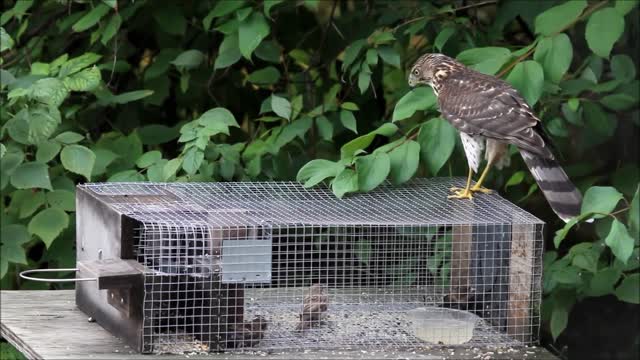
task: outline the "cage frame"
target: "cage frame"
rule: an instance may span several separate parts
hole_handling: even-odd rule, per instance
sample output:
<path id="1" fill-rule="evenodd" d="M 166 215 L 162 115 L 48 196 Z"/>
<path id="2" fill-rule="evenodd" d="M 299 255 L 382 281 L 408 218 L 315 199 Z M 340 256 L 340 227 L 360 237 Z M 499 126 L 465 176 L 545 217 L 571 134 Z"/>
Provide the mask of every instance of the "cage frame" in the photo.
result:
<path id="1" fill-rule="evenodd" d="M 143 302 L 145 294 L 136 277 L 144 273 L 144 269 L 136 265 L 135 234 L 141 223 L 146 226 L 143 217 L 118 205 L 128 196 L 136 201 L 143 199 L 151 199 L 158 196 L 145 194 L 121 195 L 95 192 L 101 187 L 156 187 L 168 189 L 179 186 L 194 186 L 187 184 L 165 183 L 134 183 L 106 184 L 95 183 L 79 185 L 76 192 L 77 226 L 77 255 L 78 267 L 77 278 L 90 276 L 105 277 L 109 272 L 104 270 L 111 258 L 116 260 L 111 266 L 125 266 L 126 270 L 117 275 L 128 280 L 97 283 L 85 282 L 78 283 L 76 289 L 76 303 L 81 310 L 92 317 L 107 330 L 128 341 L 131 347 L 140 352 L 151 352 L 145 343 Z M 506 333 L 517 342 L 524 344 L 534 344 L 539 330 L 539 309 L 541 298 L 541 260 L 544 223 L 533 216 L 494 194 L 488 196 L 517 213 L 511 214 L 509 270 L 509 297 L 507 302 Z M 452 225 L 453 235 L 452 263 L 451 272 L 450 297 L 457 302 L 466 302 L 473 293 L 470 273 L 474 241 L 474 225 L 452 219 L 444 223 Z M 282 182 L 262 183 L 221 183 L 230 186 L 255 186 L 279 184 L 305 192 L 318 192 L 320 199 L 335 201 L 327 188 L 303 189 L 298 183 Z M 437 179 L 415 179 L 404 187 L 418 186 L 425 187 L 435 184 L 462 185 L 463 178 L 441 178 Z M 175 202 L 185 201 L 174 193 L 169 191 L 161 196 L 162 201 Z M 404 188 L 385 183 L 377 192 Z M 415 220 L 410 220 L 403 224 L 388 224 L 392 226 L 416 225 Z M 283 226 L 273 222 L 267 226 Z M 489 225 L 500 225 L 508 222 L 498 222 Z M 123 265 L 123 261 L 130 261 L 129 266 Z M 251 226 L 266 226 L 265 224 L 251 224 Z M 473 206 L 468 203 L 461 206 Z M 204 208 L 204 212 L 212 210 Z"/>

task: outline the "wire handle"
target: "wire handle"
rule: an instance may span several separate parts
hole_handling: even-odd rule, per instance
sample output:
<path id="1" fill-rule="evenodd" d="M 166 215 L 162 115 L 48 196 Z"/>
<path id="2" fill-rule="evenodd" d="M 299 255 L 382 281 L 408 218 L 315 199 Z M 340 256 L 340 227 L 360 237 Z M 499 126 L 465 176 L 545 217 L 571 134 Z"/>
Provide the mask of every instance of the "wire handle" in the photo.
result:
<path id="1" fill-rule="evenodd" d="M 42 273 L 63 272 L 72 271 L 76 272 L 79 270 L 76 268 L 62 268 L 58 269 L 38 269 L 26 270 L 19 273 L 19 276 L 24 279 L 29 280 L 41 282 L 51 282 L 55 283 L 57 282 L 61 283 L 68 282 L 93 281 L 97 281 L 97 278 L 72 278 L 68 279 L 48 278 L 40 278 L 36 277 L 26 276 L 27 274 L 38 273 Z"/>

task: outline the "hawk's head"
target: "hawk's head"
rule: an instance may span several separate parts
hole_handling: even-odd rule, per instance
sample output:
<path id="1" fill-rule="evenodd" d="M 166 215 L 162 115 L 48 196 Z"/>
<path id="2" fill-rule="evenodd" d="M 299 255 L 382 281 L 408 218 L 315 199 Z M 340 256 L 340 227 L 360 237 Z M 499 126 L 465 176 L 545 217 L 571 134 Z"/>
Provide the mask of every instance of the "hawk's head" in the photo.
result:
<path id="1" fill-rule="evenodd" d="M 414 64 L 411 69 L 408 80 L 409 86 L 413 87 L 424 84 L 431 86 L 437 91 L 441 81 L 445 79 L 450 73 L 456 69 L 464 69 L 464 66 L 457 61 L 445 55 L 437 53 L 428 53 L 421 56 Z"/>

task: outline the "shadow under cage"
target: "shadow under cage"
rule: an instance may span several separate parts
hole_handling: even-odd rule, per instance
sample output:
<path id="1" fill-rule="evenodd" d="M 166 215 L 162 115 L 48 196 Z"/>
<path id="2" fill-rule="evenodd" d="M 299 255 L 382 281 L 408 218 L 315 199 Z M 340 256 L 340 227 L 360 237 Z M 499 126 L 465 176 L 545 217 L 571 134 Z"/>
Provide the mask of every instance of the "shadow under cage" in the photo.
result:
<path id="1" fill-rule="evenodd" d="M 384 185 L 372 192 L 338 199 L 326 188 L 305 189 L 297 183 L 281 182 L 245 183 L 118 183 L 81 185 L 77 192 L 78 277 L 92 276 L 109 280 L 79 283 L 76 289 L 78 306 L 111 332 L 128 340 L 140 352 L 168 353 L 246 350 L 366 349 L 415 349 L 437 346 L 515 346 L 534 343 L 538 335 L 543 237 L 543 222 L 497 195 L 477 195 L 473 201 L 447 199 L 449 186 L 462 185 L 463 178 L 414 179 L 403 186 Z"/>

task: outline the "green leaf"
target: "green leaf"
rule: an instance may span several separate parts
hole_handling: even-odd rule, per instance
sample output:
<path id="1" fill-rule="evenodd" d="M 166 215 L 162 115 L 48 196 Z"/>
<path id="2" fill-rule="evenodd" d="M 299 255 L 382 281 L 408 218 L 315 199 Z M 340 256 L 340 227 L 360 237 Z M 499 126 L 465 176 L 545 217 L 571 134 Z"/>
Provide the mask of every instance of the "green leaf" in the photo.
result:
<path id="1" fill-rule="evenodd" d="M 135 170 L 127 170 L 118 172 L 110 176 L 107 180 L 107 182 L 139 182 L 145 180 L 144 176 L 134 169 Z"/>
<path id="2" fill-rule="evenodd" d="M 110 9 L 106 4 L 100 3 L 81 18 L 72 26 L 73 31 L 77 32 L 81 32 L 86 30 L 92 27 L 97 24 L 100 19 L 108 13 Z"/>
<path id="3" fill-rule="evenodd" d="M 511 177 L 510 177 L 505 185 L 505 190 L 510 186 L 514 186 L 520 184 L 524 180 L 525 176 L 526 175 L 524 171 L 518 171 L 514 173 L 513 173 Z"/>
<path id="4" fill-rule="evenodd" d="M 635 8 L 640 2 L 640 1 L 636 0 L 616 0 L 615 2 L 614 9 L 617 11 L 623 16 L 627 14 Z"/>
<path id="5" fill-rule="evenodd" d="M 270 30 L 269 25 L 262 14 L 256 12 L 240 23 L 238 34 L 239 38 L 239 48 L 242 55 L 247 59 L 251 59 L 251 55 L 265 37 L 269 36 Z"/>
<path id="6" fill-rule="evenodd" d="M 0 243 L 1 241 L 0 251 L 2 255 L 0 258 L 0 279 L 6 275 L 9 263 L 14 263 L 27 265 L 27 261 L 23 244 L 30 241 L 31 237 L 24 225 L 20 224 L 3 224 L 0 228 Z"/>
<path id="7" fill-rule="evenodd" d="M 581 14 L 583 10 L 587 5 L 587 0 L 570 0 L 572 1 L 567 1 L 560 5 L 551 8 L 538 15 L 535 19 L 535 33 L 547 36 L 557 33 L 575 21 Z"/>
<path id="8" fill-rule="evenodd" d="M 315 123 L 319 134 L 322 139 L 326 141 L 331 141 L 333 138 L 333 132 L 334 130 L 333 125 L 325 116 L 321 115 L 315 118 Z"/>
<path id="9" fill-rule="evenodd" d="M 614 94 L 607 95 L 600 99 L 600 103 L 610 109 L 617 111 L 624 111 L 636 106 L 638 102 L 638 98 L 628 94 L 624 93 L 618 93 Z"/>
<path id="10" fill-rule="evenodd" d="M 69 145 L 64 147 L 60 155 L 61 162 L 65 169 L 71 172 L 84 176 L 90 182 L 92 170 L 96 159 L 96 156 L 93 151 L 81 145 Z"/>
<path id="11" fill-rule="evenodd" d="M 75 195 L 73 192 L 66 190 L 55 190 L 46 194 L 46 200 L 48 204 L 52 207 L 60 209 L 66 211 L 75 211 Z"/>
<path id="12" fill-rule="evenodd" d="M 135 101 L 139 100 L 152 95 L 154 91 L 148 90 L 137 90 L 135 91 L 127 92 L 110 97 L 105 100 L 107 104 L 124 104 Z"/>
<path id="13" fill-rule="evenodd" d="M 45 196 L 43 191 L 23 190 L 18 190 L 13 193 L 11 207 L 19 207 L 19 218 L 22 219 L 29 217 L 45 203 Z M 14 202 L 18 202 L 18 204 L 14 206 Z"/>
<path id="14" fill-rule="evenodd" d="M 117 1 L 119 0 L 101 0 L 102 2 L 111 8 L 115 10 L 119 9 L 118 8 L 118 4 Z"/>
<path id="15" fill-rule="evenodd" d="M 172 141 L 178 137 L 178 130 L 164 125 L 156 124 L 151 124 L 138 128 L 138 131 L 142 144 L 147 145 L 157 145 L 166 143 Z"/>
<path id="16" fill-rule="evenodd" d="M 636 240 L 640 240 L 640 185 L 636 190 L 635 194 L 633 197 L 628 215 L 628 224 L 630 235 L 636 239 Z"/>
<path id="17" fill-rule="evenodd" d="M 77 133 L 71 131 L 67 131 L 56 136 L 55 140 L 63 144 L 73 144 L 83 140 L 84 136 Z"/>
<path id="18" fill-rule="evenodd" d="M 34 99 L 42 103 L 47 104 L 53 107 L 59 107 L 66 98 L 68 94 L 68 90 L 61 80 L 54 78 L 44 78 L 35 82 L 31 88 L 30 92 L 30 96 Z"/>
<path id="19" fill-rule="evenodd" d="M 522 95 L 530 106 L 534 106 L 542 94 L 544 82 L 544 73 L 541 65 L 535 61 L 528 60 L 517 64 L 510 73 L 506 80 L 514 86 Z"/>
<path id="20" fill-rule="evenodd" d="M 239 61 L 242 56 L 239 46 L 237 32 L 226 36 L 221 44 L 219 49 L 219 53 L 215 61 L 214 65 L 214 69 L 220 69 L 228 67 L 234 64 Z"/>
<path id="21" fill-rule="evenodd" d="M 236 0 L 232 1 L 221 1 L 217 2 L 214 8 L 210 12 L 207 16 L 212 18 L 222 17 L 227 15 L 244 6 L 245 2 L 244 0 Z M 208 26 L 205 26 L 205 29 L 208 29 Z"/>
<path id="22" fill-rule="evenodd" d="M 452 154 L 455 146 L 457 133 L 454 127 L 444 120 L 440 118 L 435 118 L 423 124 L 420 129 L 418 139 L 421 149 L 421 158 L 425 163 L 431 175 L 436 175 Z"/>
<path id="23" fill-rule="evenodd" d="M 344 54 L 342 64 L 342 70 L 344 71 L 348 69 L 354 62 L 366 43 L 365 39 L 361 39 L 353 42 L 344 50 Z"/>
<path id="24" fill-rule="evenodd" d="M 611 60 L 611 68 L 614 78 L 623 82 L 628 82 L 634 79 L 636 75 L 636 66 L 633 61 L 629 56 L 625 54 L 619 55 L 614 55 Z"/>
<path id="25" fill-rule="evenodd" d="M 106 172 L 106 168 L 112 163 L 119 157 L 116 153 L 106 149 L 101 149 L 99 148 L 94 150 L 94 154 L 96 155 L 96 160 L 94 166 L 92 170 L 92 176 L 102 175 Z"/>
<path id="26" fill-rule="evenodd" d="M 101 79 L 101 74 L 99 69 L 95 66 L 84 70 L 63 79 L 63 82 L 67 89 L 71 91 L 91 91 L 95 89 L 100 85 Z"/>
<path id="27" fill-rule="evenodd" d="M 554 239 L 554 244 L 557 249 L 570 230 L 574 225 L 588 217 L 591 217 L 589 213 L 584 213 L 569 220 L 564 226 L 564 227 L 556 231 Z"/>
<path id="28" fill-rule="evenodd" d="M 69 223 L 69 217 L 66 212 L 58 208 L 49 208 L 40 212 L 32 218 L 28 225 L 28 232 L 41 238 L 45 244 L 48 249 L 53 241 L 60 235 L 62 231 L 68 227 Z"/>
<path id="29" fill-rule="evenodd" d="M 163 176 L 163 181 L 167 181 L 168 180 L 176 174 L 182 163 L 182 158 L 176 158 L 171 160 L 170 160 L 164 165 L 162 174 Z"/>
<path id="30" fill-rule="evenodd" d="M 75 73 L 92 65 L 101 59 L 102 55 L 97 54 L 89 52 L 82 55 L 64 62 L 61 66 L 58 75 L 61 78 L 71 75 Z"/>
<path id="31" fill-rule="evenodd" d="M 591 243 L 581 243 L 571 248 L 570 253 L 573 257 L 571 264 L 576 267 L 594 273 L 598 270 L 598 261 L 601 254 L 595 249 L 594 249 Z M 590 245 L 586 247 L 580 247 L 584 244 Z M 580 250 L 573 251 L 578 248 Z"/>
<path id="32" fill-rule="evenodd" d="M 590 296 L 595 297 L 607 295 L 613 293 L 614 289 L 614 286 L 620 277 L 621 275 L 621 271 L 612 267 L 608 267 L 597 272 L 594 275 L 591 279 L 587 293 Z"/>
<path id="33" fill-rule="evenodd" d="M 340 110 L 340 120 L 343 126 L 357 134 L 357 122 L 355 117 L 351 111 L 344 110 Z"/>
<path id="34" fill-rule="evenodd" d="M 54 159 L 61 149 L 61 145 L 59 143 L 52 141 L 45 141 L 38 144 L 38 148 L 36 154 L 36 161 L 44 164 Z"/>
<path id="35" fill-rule="evenodd" d="M 274 41 L 269 41 L 265 40 L 264 42 L 263 40 L 255 51 L 256 56 L 261 59 L 270 62 L 278 64 L 280 63 L 281 49 L 278 44 Z"/>
<path id="36" fill-rule="evenodd" d="M 14 45 L 14 41 L 4 28 L 5 27 L 0 27 L 0 52 L 4 52 L 6 50 L 12 49 Z"/>
<path id="37" fill-rule="evenodd" d="M 379 152 L 364 156 L 356 158 L 356 169 L 358 180 L 358 187 L 360 191 L 368 192 L 374 189 L 386 179 L 390 172 L 390 158 L 388 154 L 383 152 Z"/>
<path id="38" fill-rule="evenodd" d="M 451 26 L 443 28 L 440 32 L 439 32 L 434 41 L 434 47 L 440 51 L 442 51 L 442 49 L 451 36 L 456 33 L 456 28 Z"/>
<path id="39" fill-rule="evenodd" d="M 392 31 L 388 31 L 376 30 L 374 33 L 370 35 L 367 40 L 369 44 L 379 45 L 389 43 L 395 41 L 396 39 Z"/>
<path id="40" fill-rule="evenodd" d="M 562 33 L 549 38 L 543 38 L 536 47 L 533 59 L 542 65 L 544 72 L 544 78 L 549 80 L 555 83 L 559 83 L 562 78 L 569 68 L 573 57 L 573 50 L 571 42 L 569 38 L 566 34 Z"/>
<path id="41" fill-rule="evenodd" d="M 335 177 L 344 169 L 344 165 L 339 163 L 323 159 L 315 159 L 304 165 L 298 172 L 296 179 L 299 182 L 303 183 L 303 186 L 307 188 L 314 186 L 328 178 Z"/>
<path id="42" fill-rule="evenodd" d="M 356 103 L 350 102 L 345 102 L 340 105 L 340 107 L 343 109 L 351 111 L 358 111 L 359 109 L 359 108 Z"/>
<path id="43" fill-rule="evenodd" d="M 386 46 L 381 46 L 377 48 L 378 54 L 383 61 L 388 64 L 397 68 L 401 68 L 400 54 L 399 56 L 398 52 L 391 46 L 384 45 Z"/>
<path id="44" fill-rule="evenodd" d="M 136 165 L 140 168 L 147 168 L 153 165 L 158 162 L 162 159 L 162 153 L 159 151 L 155 150 L 144 153 L 141 157 L 136 160 Z"/>
<path id="45" fill-rule="evenodd" d="M 54 107 L 38 107 L 22 110 L 7 122 L 8 132 L 12 139 L 20 143 L 28 145 L 34 145 L 46 140 L 55 132 L 61 121 L 59 111 Z"/>
<path id="46" fill-rule="evenodd" d="M 420 154 L 420 145 L 416 142 L 411 140 L 403 143 L 389 153 L 391 165 L 390 175 L 391 179 L 394 184 L 401 184 L 411 179 L 416 172 L 419 164 Z"/>
<path id="47" fill-rule="evenodd" d="M 567 325 L 568 321 L 568 311 L 566 307 L 556 305 L 553 309 L 551 316 L 550 326 L 553 339 L 555 341 L 560 334 L 564 331 Z"/>
<path id="48" fill-rule="evenodd" d="M 361 93 L 362 95 L 366 92 L 369 87 L 371 80 L 371 72 L 368 68 L 365 70 L 363 70 L 359 72 L 358 81 L 358 86 Z"/>
<path id="49" fill-rule="evenodd" d="M 595 12 L 590 16 L 586 26 L 586 30 L 585 35 L 587 44 L 592 51 L 597 55 L 604 58 L 608 58 L 612 48 L 615 43 L 620 37 L 624 31 L 625 23 L 623 16 L 619 12 L 612 8 L 605 8 Z"/>
<path id="50" fill-rule="evenodd" d="M 640 274 L 637 273 L 626 276 L 619 286 L 615 290 L 615 294 L 617 298 L 621 301 L 627 302 L 635 304 L 640 304 Z"/>
<path id="51" fill-rule="evenodd" d="M 371 48 L 367 50 L 366 55 L 366 62 L 369 66 L 373 66 L 377 65 L 378 61 L 378 54 L 377 49 L 373 48 Z"/>
<path id="52" fill-rule="evenodd" d="M 177 67 L 187 69 L 193 69 L 198 67 L 203 61 L 205 59 L 205 55 L 199 50 L 195 49 L 191 49 L 183 52 L 176 57 L 171 63 Z"/>
<path id="53" fill-rule="evenodd" d="M 335 178 L 332 182 L 332 191 L 338 198 L 342 198 L 345 194 L 354 192 L 358 191 L 358 176 L 356 172 L 352 169 L 344 168 Z"/>
<path id="54" fill-rule="evenodd" d="M 291 103 L 286 99 L 272 94 L 271 99 L 271 107 L 273 111 L 279 116 L 288 120 L 290 120 L 292 111 Z"/>
<path id="55" fill-rule="evenodd" d="M 634 240 L 629 234 L 625 225 L 615 218 L 612 224 L 611 229 L 605 240 L 606 245 L 610 247 L 614 255 L 624 264 L 626 264 L 632 254 L 634 246 Z"/>
<path id="56" fill-rule="evenodd" d="M 192 175 L 196 173 L 200 167 L 204 159 L 204 152 L 199 149 L 195 147 L 191 147 L 186 153 L 183 160 L 182 164 L 182 168 L 190 175 Z"/>
<path id="57" fill-rule="evenodd" d="M 284 0 L 265 0 L 263 5 L 264 7 L 264 15 L 267 17 L 271 18 L 270 14 L 271 8 L 279 4 L 284 2 Z"/>
<path id="58" fill-rule="evenodd" d="M 430 87 L 417 87 L 406 94 L 399 100 L 395 106 L 392 118 L 393 122 L 405 119 L 411 117 L 417 111 L 422 111 L 433 108 L 435 106 L 437 99 L 435 95 Z"/>
<path id="59" fill-rule="evenodd" d="M 593 186 L 586 191 L 583 201 L 581 210 L 581 214 L 585 215 L 590 213 L 594 213 L 593 218 L 601 218 L 612 212 L 618 203 L 624 196 L 619 191 L 612 187 L 607 187 Z"/>
<path id="60" fill-rule="evenodd" d="M 292 141 L 295 137 L 299 137 L 300 139 L 304 140 L 304 136 L 311 127 L 312 123 L 312 119 L 308 116 L 304 116 L 297 120 L 292 122 L 284 127 L 283 129 L 277 137 L 274 143 L 275 149 L 279 149 Z"/>
<path id="61" fill-rule="evenodd" d="M 36 162 L 31 162 L 27 163 L 23 163 L 17 167 L 11 176 L 11 184 L 17 189 L 21 189 L 42 188 L 52 190 L 52 188 L 47 165 Z"/>
<path id="62" fill-rule="evenodd" d="M 272 66 L 268 66 L 268 67 L 258 70 L 248 75 L 248 81 L 249 81 L 257 85 L 269 85 L 277 83 L 280 78 L 280 73 L 278 69 Z"/>
<path id="63" fill-rule="evenodd" d="M 341 159 L 348 159 L 354 156 L 358 150 L 364 149 L 370 145 L 373 141 L 376 135 L 382 135 L 380 136 L 390 137 L 396 133 L 399 127 L 391 123 L 385 123 L 373 131 L 364 135 L 358 137 L 344 144 L 341 148 Z"/>
<path id="64" fill-rule="evenodd" d="M 218 125 L 223 125 L 227 127 L 233 126 L 234 127 L 239 127 L 239 126 L 234 116 L 230 111 L 225 108 L 219 107 L 208 110 L 198 118 L 198 123 L 205 127 L 217 128 Z M 228 134 L 228 130 L 224 133 Z"/>
<path id="65" fill-rule="evenodd" d="M 500 47 L 479 47 L 477 48 L 472 48 L 459 53 L 456 58 L 461 62 L 475 70 L 485 74 L 492 75 L 496 73 L 511 57 L 511 51 L 508 49 Z"/>

